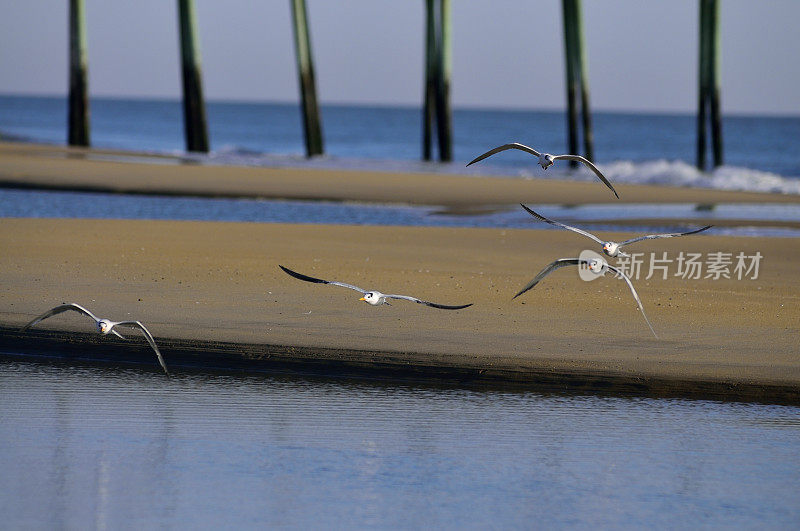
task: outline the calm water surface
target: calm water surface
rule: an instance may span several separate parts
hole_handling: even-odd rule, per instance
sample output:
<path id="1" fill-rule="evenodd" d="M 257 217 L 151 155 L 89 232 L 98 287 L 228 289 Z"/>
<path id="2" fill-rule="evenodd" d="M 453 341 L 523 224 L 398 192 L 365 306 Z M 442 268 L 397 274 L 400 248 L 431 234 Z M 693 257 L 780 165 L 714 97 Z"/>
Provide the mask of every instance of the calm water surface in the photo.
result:
<path id="1" fill-rule="evenodd" d="M 159 374 L 124 369 L 43 365 L 0 360 L 0 513 L 7 528 L 234 528 L 264 526 L 307 527 L 479 528 L 616 527 L 689 527 L 798 528 L 800 518 L 800 407 L 696 401 L 549 395 L 281 378 L 183 374 L 169 380 Z"/>
<path id="2" fill-rule="evenodd" d="M 51 191 L 0 189 L 0 217 L 193 220 L 274 223 L 323 223 L 364 225 L 523 228 L 561 230 L 536 220 L 516 205 L 503 207 L 495 211 L 452 214 L 439 207 L 386 204 L 341 203 L 337 202 L 178 197 Z M 605 220 L 599 224 L 593 223 L 590 230 L 619 230 L 648 232 L 685 230 L 690 220 L 739 220 L 740 226 L 718 226 L 710 233 L 718 235 L 800 237 L 800 229 L 789 227 L 752 226 L 747 221 L 800 222 L 800 204 L 720 204 L 710 210 L 699 208 L 693 204 L 626 204 L 623 210 L 614 204 L 564 205 L 531 205 L 543 215 L 565 222 Z M 655 225 L 633 226 L 627 221 L 644 218 L 664 221 Z"/>

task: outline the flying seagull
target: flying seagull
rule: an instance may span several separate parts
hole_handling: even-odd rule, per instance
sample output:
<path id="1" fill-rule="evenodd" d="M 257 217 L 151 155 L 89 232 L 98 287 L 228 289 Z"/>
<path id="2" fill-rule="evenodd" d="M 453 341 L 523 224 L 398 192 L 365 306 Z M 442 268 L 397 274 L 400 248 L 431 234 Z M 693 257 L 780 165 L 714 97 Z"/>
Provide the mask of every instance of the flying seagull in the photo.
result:
<path id="1" fill-rule="evenodd" d="M 540 220 L 550 224 L 556 226 L 584 235 L 602 245 L 604 254 L 613 257 L 621 256 L 624 257 L 630 257 L 630 255 L 622 250 L 623 247 L 633 243 L 645 240 L 652 239 L 668 238 L 694 234 L 701 232 L 713 227 L 713 225 L 708 225 L 698 229 L 686 232 L 678 233 L 652 234 L 630 239 L 619 243 L 610 241 L 604 241 L 592 234 L 584 230 L 551 220 L 537 213 L 523 204 L 520 205 L 530 214 Z"/>
<path id="2" fill-rule="evenodd" d="M 658 337 L 645 313 L 640 299 L 629 278 L 619 269 L 609 264 L 601 258 L 584 259 L 576 258 L 563 258 L 554 261 L 547 266 L 540 272 L 523 288 L 511 299 L 516 298 L 532 288 L 540 282 L 545 276 L 562 267 L 574 265 L 587 267 L 592 272 L 598 275 L 604 275 L 609 271 L 613 272 L 617 278 L 623 279 L 627 284 L 645 320 L 654 336 Z"/>
<path id="3" fill-rule="evenodd" d="M 557 160 L 563 159 L 581 162 L 590 168 L 597 176 L 614 194 L 619 200 L 619 195 L 609 181 L 591 161 L 579 155 L 564 154 L 554 155 L 539 152 L 534 149 L 519 143 L 510 143 L 495 148 L 477 157 L 467 164 L 467 166 L 482 160 L 499 152 L 511 149 L 516 149 L 524 151 L 538 157 L 538 164 L 545 170 Z"/>
<path id="4" fill-rule="evenodd" d="M 148 342 L 155 352 L 159 362 L 165 373 L 170 376 L 163 358 L 158 348 L 152 335 L 146 327 L 140 321 L 129 321 L 115 322 L 108 319 L 99 318 L 91 312 L 83 307 L 75 303 L 63 304 L 55 307 L 32 320 L 20 329 L 21 333 L 25 331 L 43 320 L 66 311 L 72 310 L 83 314 L 93 319 L 96 323 L 98 331 L 104 335 L 112 333 L 122 339 L 127 339 L 113 329 L 117 326 L 126 326 L 140 329 Z"/>
<path id="5" fill-rule="evenodd" d="M 278 265 L 282 270 L 291 276 L 307 282 L 327 284 L 348 288 L 359 292 L 363 295 L 359 300 L 364 301 L 374 306 L 385 304 L 389 305 L 388 299 L 395 299 L 406 300 L 422 304 L 439 309 L 454 310 L 462 309 L 471 306 L 472 303 L 464 305 L 444 305 L 422 300 L 411 296 L 394 294 L 385 294 L 375 290 L 369 291 L 350 284 L 336 281 L 330 281 L 316 278 L 304 275 L 291 270 L 281 265 Z"/>

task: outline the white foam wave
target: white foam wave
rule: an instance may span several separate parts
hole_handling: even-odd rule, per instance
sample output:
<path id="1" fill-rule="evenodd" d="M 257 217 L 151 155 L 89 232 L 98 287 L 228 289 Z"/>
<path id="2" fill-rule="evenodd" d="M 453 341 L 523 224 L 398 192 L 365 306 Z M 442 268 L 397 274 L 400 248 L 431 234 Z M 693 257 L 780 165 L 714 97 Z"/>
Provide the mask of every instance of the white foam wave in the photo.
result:
<path id="1" fill-rule="evenodd" d="M 584 166 L 572 171 L 563 164 L 544 171 L 535 166 L 526 165 L 522 167 L 487 165 L 467 168 L 461 163 L 445 163 L 425 162 L 414 160 L 345 158 L 327 155 L 309 159 L 299 153 L 273 154 L 262 153 L 238 146 L 227 145 L 210 154 L 198 156 L 200 160 L 220 164 L 255 166 L 302 167 L 388 171 L 422 172 L 494 176 L 505 176 L 514 175 L 521 178 L 548 179 L 595 180 L 595 175 Z M 686 161 L 662 159 L 642 162 L 624 160 L 598 164 L 602 172 L 614 183 L 650 184 L 666 186 L 706 188 L 724 190 L 746 191 L 800 195 L 800 177 L 787 177 L 765 171 L 735 166 L 721 166 L 709 172 L 702 172 Z"/>
<path id="2" fill-rule="evenodd" d="M 638 163 L 630 161 L 619 161 L 599 166 L 605 175 L 613 182 L 706 188 L 729 190 L 792 194 L 800 194 L 800 179 L 784 177 L 776 174 L 747 168 L 728 166 L 721 166 L 710 172 L 703 172 L 683 161 L 658 160 Z"/>

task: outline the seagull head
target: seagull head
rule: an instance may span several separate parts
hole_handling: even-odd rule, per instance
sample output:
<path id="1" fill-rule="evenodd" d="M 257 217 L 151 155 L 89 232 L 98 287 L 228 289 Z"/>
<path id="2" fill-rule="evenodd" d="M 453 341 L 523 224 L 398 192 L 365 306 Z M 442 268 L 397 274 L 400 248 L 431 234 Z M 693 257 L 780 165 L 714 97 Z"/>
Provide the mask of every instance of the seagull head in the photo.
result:
<path id="1" fill-rule="evenodd" d="M 591 271 L 597 274 L 602 273 L 603 269 L 606 264 L 605 260 L 598 258 L 593 258 L 588 261 L 588 265 Z"/>
<path id="2" fill-rule="evenodd" d="M 554 164 L 554 160 L 552 155 L 551 154 L 543 153 L 539 158 L 539 163 L 541 167 L 545 170 L 550 166 Z"/>
<path id="3" fill-rule="evenodd" d="M 603 252 L 609 256 L 614 257 L 619 254 L 619 244 L 611 241 L 606 241 L 603 245 Z"/>
<path id="4" fill-rule="evenodd" d="M 108 334 L 111 330 L 113 326 L 112 322 L 106 319 L 100 319 L 97 323 L 97 327 L 99 331 L 103 334 Z"/>
<path id="5" fill-rule="evenodd" d="M 363 297 L 358 300 L 364 301 L 372 305 L 376 305 L 380 304 L 381 294 L 376 292 L 366 292 Z"/>

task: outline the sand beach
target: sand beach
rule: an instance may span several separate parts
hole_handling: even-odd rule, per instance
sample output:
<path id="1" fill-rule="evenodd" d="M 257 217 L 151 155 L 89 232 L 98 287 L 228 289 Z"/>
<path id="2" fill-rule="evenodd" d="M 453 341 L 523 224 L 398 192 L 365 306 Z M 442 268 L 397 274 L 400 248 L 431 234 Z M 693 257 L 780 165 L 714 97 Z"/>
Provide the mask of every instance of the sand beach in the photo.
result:
<path id="1" fill-rule="evenodd" d="M 99 315 L 117 319 L 139 319 L 151 329 L 173 371 L 183 367 L 298 371 L 569 390 L 607 390 L 656 396 L 684 396 L 800 403 L 800 311 L 799 242 L 792 238 L 690 237 L 639 244 L 641 252 L 762 254 L 757 278 L 686 278 L 658 273 L 633 281 L 659 338 L 653 338 L 623 281 L 608 277 L 584 283 L 574 270 L 562 269 L 516 300 L 511 297 L 542 268 L 556 258 L 575 256 L 588 245 L 582 237 L 565 231 L 109 220 L 1 219 L 0 228 L 0 342 L 5 353 L 79 347 L 88 358 L 131 352 L 131 360 L 157 365 L 142 340 L 138 345 L 94 335 L 90 320 L 68 313 L 45 321 L 29 335 L 16 330 L 34 316 L 62 302 L 79 302 Z M 138 163 L 109 160 L 102 154 L 51 146 L 1 144 L 0 149 L 0 184 L 9 186 L 199 195 L 222 195 L 413 203 L 465 208 L 521 202 L 608 202 L 608 193 L 598 184 L 452 176 L 262 168 L 226 168 L 152 161 Z M 620 185 L 623 202 L 799 202 L 796 196 Z M 449 304 L 475 303 L 464 310 L 444 311 L 402 301 L 381 308 L 365 305 L 352 290 L 297 281 L 280 271 L 278 263 L 310 275 Z M 631 234 L 609 234 L 622 240 Z"/>

